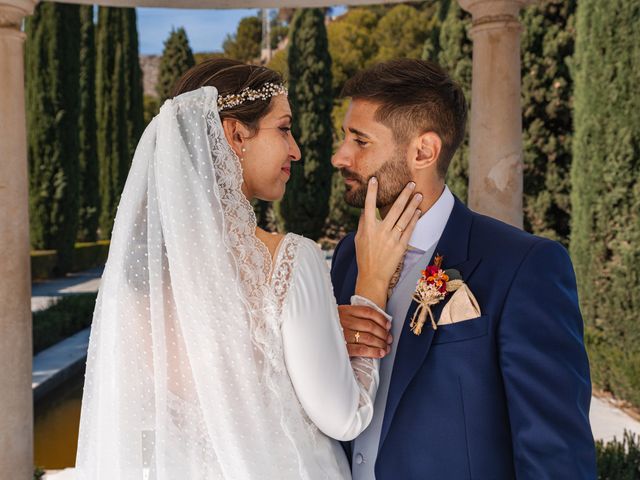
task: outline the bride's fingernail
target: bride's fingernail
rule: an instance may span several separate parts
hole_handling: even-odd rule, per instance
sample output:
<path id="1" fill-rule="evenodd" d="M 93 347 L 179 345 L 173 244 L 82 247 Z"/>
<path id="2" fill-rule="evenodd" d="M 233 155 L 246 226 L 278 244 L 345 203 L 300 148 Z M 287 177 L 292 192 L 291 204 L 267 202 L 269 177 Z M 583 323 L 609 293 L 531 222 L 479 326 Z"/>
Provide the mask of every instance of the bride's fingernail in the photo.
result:
<path id="1" fill-rule="evenodd" d="M 388 321 L 386 326 L 387 328 L 387 330 L 390 330 L 391 329 L 391 325 L 392 325 L 390 321 Z"/>
<path id="2" fill-rule="evenodd" d="M 384 357 L 385 356 L 387 352 L 385 350 L 381 349 L 380 348 L 379 354 L 380 352 L 380 357 Z"/>
<path id="3" fill-rule="evenodd" d="M 387 343 L 390 344 L 393 342 L 393 338 L 392 335 L 389 335 L 387 338 Z"/>
<path id="4" fill-rule="evenodd" d="M 369 182 L 371 183 L 369 184 L 373 184 L 372 185 L 377 183 L 377 178 L 375 177 L 371 177 Z"/>
<path id="5" fill-rule="evenodd" d="M 415 195 L 415 199 L 419 202 L 421 202 L 423 198 L 423 195 L 419 193 Z"/>
<path id="6" fill-rule="evenodd" d="M 408 188 L 412 190 L 414 189 L 416 185 L 415 182 L 409 182 L 408 187 L 410 187 Z"/>

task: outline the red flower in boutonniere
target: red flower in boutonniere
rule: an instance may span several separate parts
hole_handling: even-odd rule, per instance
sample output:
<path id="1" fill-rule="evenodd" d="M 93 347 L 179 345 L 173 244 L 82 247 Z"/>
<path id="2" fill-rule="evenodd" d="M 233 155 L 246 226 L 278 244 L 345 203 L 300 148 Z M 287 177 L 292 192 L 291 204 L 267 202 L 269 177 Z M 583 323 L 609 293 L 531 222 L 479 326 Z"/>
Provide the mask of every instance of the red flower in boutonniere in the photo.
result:
<path id="1" fill-rule="evenodd" d="M 436 330 L 437 326 L 431 310 L 431 307 L 437 304 L 445 298 L 447 294 L 455 291 L 464 283 L 461 278 L 460 272 L 453 269 L 443 270 L 442 267 L 443 256 L 436 255 L 433 265 L 429 265 L 426 269 L 422 271 L 422 276 L 419 280 L 413 299 L 420 304 L 414 314 L 410 324 L 410 328 L 415 335 L 420 335 L 428 314 L 431 321 L 433 329 Z"/>

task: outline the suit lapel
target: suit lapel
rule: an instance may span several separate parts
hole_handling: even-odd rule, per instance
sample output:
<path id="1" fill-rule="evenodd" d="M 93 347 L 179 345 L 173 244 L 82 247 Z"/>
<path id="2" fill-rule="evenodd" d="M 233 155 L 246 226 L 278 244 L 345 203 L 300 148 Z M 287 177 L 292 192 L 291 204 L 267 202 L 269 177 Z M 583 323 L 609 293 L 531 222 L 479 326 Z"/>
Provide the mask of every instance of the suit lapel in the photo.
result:
<path id="1" fill-rule="evenodd" d="M 417 336 L 410 331 L 409 324 L 418 306 L 418 302 L 412 301 L 405 318 L 399 341 L 392 372 L 379 445 L 380 450 L 385 439 L 399 403 L 407 387 L 425 360 L 430 349 L 435 333 L 427 320 L 421 335 Z M 462 278 L 466 281 L 473 272 L 481 259 L 468 257 L 469 236 L 473 217 L 471 211 L 456 198 L 453 209 L 428 265 L 432 265 L 436 255 L 443 255 L 443 269 L 454 268 L 461 272 Z M 437 321 L 446 302 L 443 301 L 431 309 Z"/>

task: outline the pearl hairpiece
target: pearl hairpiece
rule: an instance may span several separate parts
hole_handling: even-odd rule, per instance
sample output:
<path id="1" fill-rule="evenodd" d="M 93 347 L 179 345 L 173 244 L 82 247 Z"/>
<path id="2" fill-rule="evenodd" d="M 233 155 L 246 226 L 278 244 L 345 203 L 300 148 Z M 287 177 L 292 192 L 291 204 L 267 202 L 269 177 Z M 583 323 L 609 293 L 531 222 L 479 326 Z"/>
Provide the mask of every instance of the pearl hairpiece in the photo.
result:
<path id="1" fill-rule="evenodd" d="M 258 99 L 267 100 L 274 96 L 283 94 L 287 96 L 288 92 L 285 86 L 281 84 L 266 83 L 259 89 L 244 88 L 239 94 L 231 94 L 218 97 L 217 103 L 219 111 L 235 107 L 247 101 L 253 101 Z"/>

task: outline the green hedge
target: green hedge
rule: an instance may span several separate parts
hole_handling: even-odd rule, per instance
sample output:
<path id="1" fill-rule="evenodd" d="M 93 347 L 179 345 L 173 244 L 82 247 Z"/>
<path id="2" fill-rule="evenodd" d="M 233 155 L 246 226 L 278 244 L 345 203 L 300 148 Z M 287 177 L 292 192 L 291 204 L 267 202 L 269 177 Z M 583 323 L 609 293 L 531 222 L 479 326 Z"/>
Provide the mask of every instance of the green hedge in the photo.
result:
<path id="1" fill-rule="evenodd" d="M 640 480 L 640 444 L 637 436 L 627 431 L 625 431 L 622 441 L 617 441 L 614 437 L 614 441 L 605 444 L 601 441 L 596 442 L 599 480 Z"/>
<path id="2" fill-rule="evenodd" d="M 90 326 L 96 301 L 97 293 L 82 293 L 62 297 L 47 309 L 33 313 L 33 355 Z"/>
<path id="3" fill-rule="evenodd" d="M 108 255 L 109 245 L 110 241 L 105 240 L 96 242 L 76 243 L 73 254 L 71 271 L 75 272 L 97 267 L 105 264 Z M 55 250 L 40 250 L 31 252 L 31 268 L 32 280 L 41 279 L 47 279 L 55 276 L 54 270 L 57 263 L 57 254 Z"/>
<path id="4" fill-rule="evenodd" d="M 577 278 L 580 305 L 587 331 L 587 343 L 593 382 L 599 388 L 640 407 L 640 268 L 640 70 L 636 67 L 640 52 L 640 5 L 638 0 L 619 0 L 612 2 L 597 0 L 578 0 L 576 46 L 572 69 L 574 80 L 574 134 L 571 179 L 571 230 L 570 251 Z"/>
<path id="5" fill-rule="evenodd" d="M 72 267 L 72 271 L 80 271 L 104 265 L 106 262 L 108 254 L 110 241 L 105 240 L 100 241 L 83 243 L 76 243 L 74 253 Z"/>
<path id="6" fill-rule="evenodd" d="M 54 277 L 53 273 L 57 262 L 57 254 L 55 250 L 39 250 L 31 252 L 31 274 L 32 280 L 39 279 L 44 279 Z"/>

